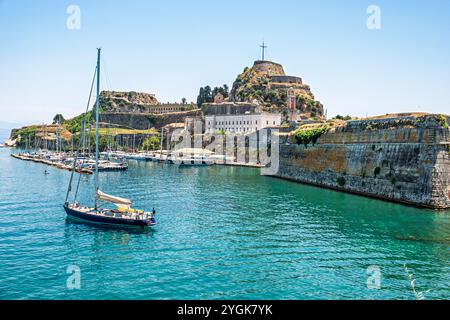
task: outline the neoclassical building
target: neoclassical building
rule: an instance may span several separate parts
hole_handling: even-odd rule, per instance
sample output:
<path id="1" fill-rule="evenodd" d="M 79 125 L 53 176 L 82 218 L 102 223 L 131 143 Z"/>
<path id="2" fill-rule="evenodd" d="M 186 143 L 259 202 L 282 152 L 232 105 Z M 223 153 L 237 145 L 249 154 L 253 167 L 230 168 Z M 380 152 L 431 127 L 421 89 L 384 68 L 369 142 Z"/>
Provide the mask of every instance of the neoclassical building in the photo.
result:
<path id="1" fill-rule="evenodd" d="M 267 127 L 281 125 L 281 114 L 261 113 L 259 114 L 242 114 L 220 115 L 209 115 L 205 116 L 205 128 L 206 132 L 211 133 L 222 131 L 229 133 L 248 133 L 260 130 Z"/>
<path id="2" fill-rule="evenodd" d="M 225 101 L 220 103 L 205 103 L 202 107 L 202 111 L 204 115 L 204 122 L 205 132 L 212 133 L 219 131 L 223 131 L 229 133 L 242 133 L 244 134 L 257 131 L 267 127 L 281 125 L 282 119 L 282 115 L 278 113 L 269 113 L 263 112 L 260 105 L 257 101 L 251 102 L 243 102 Z"/>

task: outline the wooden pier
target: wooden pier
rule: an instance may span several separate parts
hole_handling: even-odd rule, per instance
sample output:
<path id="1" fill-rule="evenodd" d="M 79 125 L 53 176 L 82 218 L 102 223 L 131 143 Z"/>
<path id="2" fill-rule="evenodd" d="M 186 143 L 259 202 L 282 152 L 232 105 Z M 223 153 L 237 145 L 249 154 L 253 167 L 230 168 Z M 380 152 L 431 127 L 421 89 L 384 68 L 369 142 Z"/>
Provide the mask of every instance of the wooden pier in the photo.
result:
<path id="1" fill-rule="evenodd" d="M 39 163 L 40 163 L 55 167 L 59 169 L 62 169 L 71 171 L 73 168 L 73 166 L 64 164 L 59 162 L 56 162 L 45 159 L 43 159 L 22 154 L 11 154 L 11 156 L 17 159 Z M 75 171 L 79 173 L 86 174 L 93 174 L 93 171 L 88 169 L 80 168 L 75 168 Z"/>

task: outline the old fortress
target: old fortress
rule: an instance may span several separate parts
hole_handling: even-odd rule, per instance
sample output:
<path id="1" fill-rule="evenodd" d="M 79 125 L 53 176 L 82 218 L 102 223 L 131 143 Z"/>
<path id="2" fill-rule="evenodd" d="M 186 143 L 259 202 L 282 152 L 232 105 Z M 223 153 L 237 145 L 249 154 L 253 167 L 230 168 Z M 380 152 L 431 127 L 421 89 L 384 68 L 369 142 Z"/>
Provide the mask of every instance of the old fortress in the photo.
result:
<path id="1" fill-rule="evenodd" d="M 180 112 L 193 109 L 196 107 L 192 104 L 172 103 L 160 103 L 153 94 L 134 92 L 102 91 L 100 98 L 103 107 L 102 111 L 106 112 L 129 113 L 167 114 L 166 113 Z"/>
<path id="2" fill-rule="evenodd" d="M 251 68 L 246 68 L 237 77 L 228 96 L 219 93 L 214 96 L 214 101 L 204 103 L 200 106 L 193 103 L 162 103 L 157 100 L 154 94 L 135 92 L 104 91 L 101 93 L 102 121 L 115 125 L 140 129 L 151 127 L 159 128 L 166 126 L 187 126 L 194 121 L 200 120 L 204 125 L 204 131 L 211 132 L 249 133 L 270 126 L 278 126 L 287 121 L 308 121 L 323 118 L 323 108 L 316 102 L 309 86 L 303 83 L 302 78 L 285 74 L 282 65 L 269 61 L 257 60 Z"/>

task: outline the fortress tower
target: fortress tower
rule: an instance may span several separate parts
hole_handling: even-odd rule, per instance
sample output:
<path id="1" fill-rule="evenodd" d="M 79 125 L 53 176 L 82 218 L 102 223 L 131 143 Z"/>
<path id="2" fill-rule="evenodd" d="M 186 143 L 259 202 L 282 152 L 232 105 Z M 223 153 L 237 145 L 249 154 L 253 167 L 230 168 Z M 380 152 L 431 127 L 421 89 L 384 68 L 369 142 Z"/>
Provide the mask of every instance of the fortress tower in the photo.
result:
<path id="1" fill-rule="evenodd" d="M 320 102 L 315 100 L 314 94 L 312 93 L 309 85 L 303 83 L 303 79 L 301 77 L 286 75 L 282 65 L 271 61 L 261 60 L 256 60 L 251 68 L 245 68 L 235 81 L 230 92 L 230 100 L 237 102 L 251 102 L 258 100 L 266 111 L 275 112 L 283 112 L 286 116 L 293 110 L 288 110 L 288 95 L 290 96 L 291 106 L 295 105 L 296 113 L 299 119 L 304 118 L 308 119 L 313 118 L 319 119 L 323 118 L 323 107 Z M 293 102 L 295 98 L 295 104 Z"/>

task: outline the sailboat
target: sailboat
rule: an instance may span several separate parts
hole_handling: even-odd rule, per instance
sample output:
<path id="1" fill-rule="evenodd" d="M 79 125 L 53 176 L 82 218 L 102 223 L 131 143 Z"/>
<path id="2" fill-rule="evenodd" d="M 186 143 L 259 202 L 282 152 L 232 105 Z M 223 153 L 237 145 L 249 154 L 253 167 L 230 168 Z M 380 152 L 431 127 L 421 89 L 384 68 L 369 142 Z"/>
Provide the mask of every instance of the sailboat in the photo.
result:
<path id="1" fill-rule="evenodd" d="M 132 203 L 130 199 L 123 198 L 107 194 L 101 191 L 99 187 L 99 180 L 98 176 L 99 168 L 99 112 L 100 90 L 100 65 L 101 49 L 98 47 L 96 73 L 97 87 L 97 98 L 95 107 L 96 131 L 95 164 L 95 192 L 94 199 L 95 207 L 84 206 L 76 201 L 70 203 L 68 200 L 71 189 L 73 177 L 77 161 L 75 157 L 72 173 L 69 184 L 64 205 L 64 209 L 69 217 L 86 222 L 110 225 L 138 227 L 144 228 L 156 225 L 155 212 L 154 208 L 151 212 L 146 212 L 142 210 L 136 210 L 131 208 Z M 98 207 L 100 201 L 114 204 L 117 207 L 114 209 L 107 209 Z M 75 201 L 78 190 L 79 181 L 78 182 L 75 195 Z"/>

